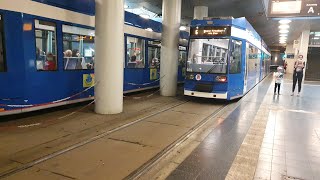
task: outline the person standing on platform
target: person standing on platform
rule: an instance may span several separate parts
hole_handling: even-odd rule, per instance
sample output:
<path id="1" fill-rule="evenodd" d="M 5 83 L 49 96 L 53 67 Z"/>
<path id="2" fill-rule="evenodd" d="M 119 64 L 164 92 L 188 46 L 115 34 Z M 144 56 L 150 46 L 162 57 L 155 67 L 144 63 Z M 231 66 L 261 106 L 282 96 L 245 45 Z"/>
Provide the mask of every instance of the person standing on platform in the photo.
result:
<path id="1" fill-rule="evenodd" d="M 298 83 L 298 92 L 297 96 L 300 96 L 302 80 L 303 78 L 303 71 L 305 67 L 305 62 L 303 60 L 303 55 L 299 55 L 298 59 L 295 63 L 294 65 L 293 80 L 292 94 L 290 95 L 293 96 L 294 94 L 295 88 L 296 86 L 297 81 Z"/>
<path id="2" fill-rule="evenodd" d="M 277 71 L 274 76 L 275 76 L 275 81 L 274 94 L 276 94 L 277 89 L 278 91 L 278 95 L 280 95 L 280 88 L 283 78 L 284 74 L 283 76 L 282 68 L 280 66 L 279 68 L 278 66 Z"/>

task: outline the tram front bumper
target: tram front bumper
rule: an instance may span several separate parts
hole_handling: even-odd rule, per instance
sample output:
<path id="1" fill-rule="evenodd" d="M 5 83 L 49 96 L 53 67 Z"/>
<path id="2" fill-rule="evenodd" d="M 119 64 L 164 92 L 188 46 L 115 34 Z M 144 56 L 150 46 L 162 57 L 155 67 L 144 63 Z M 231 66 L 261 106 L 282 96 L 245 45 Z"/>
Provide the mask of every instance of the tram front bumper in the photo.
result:
<path id="1" fill-rule="evenodd" d="M 220 99 L 227 99 L 227 92 L 223 93 L 212 93 L 202 92 L 194 91 L 184 90 L 184 95 L 188 96 L 201 97 L 205 98 Z"/>

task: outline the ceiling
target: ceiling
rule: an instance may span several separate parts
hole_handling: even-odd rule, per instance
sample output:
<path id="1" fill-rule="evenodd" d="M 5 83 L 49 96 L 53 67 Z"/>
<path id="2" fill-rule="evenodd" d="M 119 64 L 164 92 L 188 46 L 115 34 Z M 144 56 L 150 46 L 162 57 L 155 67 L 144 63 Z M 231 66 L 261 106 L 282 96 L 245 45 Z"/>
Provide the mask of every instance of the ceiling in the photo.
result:
<path id="1" fill-rule="evenodd" d="M 278 23 L 276 20 L 268 19 L 265 14 L 264 5 L 263 0 L 182 0 L 182 24 L 187 25 L 189 24 L 193 17 L 193 7 L 201 5 L 209 7 L 209 17 L 218 16 L 233 16 L 234 18 L 239 17 L 246 17 L 247 19 L 261 36 L 267 44 L 269 46 L 279 46 L 279 34 Z M 316 29 L 320 30 L 320 20 L 295 20 L 290 23 L 290 31 L 288 37 L 287 43 L 291 43 L 295 40 L 298 39 L 303 29 L 307 28 L 310 25 L 312 30 Z M 161 17 L 162 9 L 161 11 L 162 4 L 162 0 L 125 0 L 126 4 L 131 8 L 143 7 L 147 9 L 160 15 Z"/>

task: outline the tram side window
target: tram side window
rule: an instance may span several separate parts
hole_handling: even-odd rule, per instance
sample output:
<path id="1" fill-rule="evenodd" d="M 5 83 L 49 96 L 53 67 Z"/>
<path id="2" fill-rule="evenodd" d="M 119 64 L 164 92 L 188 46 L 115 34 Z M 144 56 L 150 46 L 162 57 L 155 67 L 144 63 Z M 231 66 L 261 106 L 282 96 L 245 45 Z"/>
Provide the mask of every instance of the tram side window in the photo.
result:
<path id="1" fill-rule="evenodd" d="M 144 68 L 145 66 L 145 53 L 144 55 L 145 49 L 145 42 L 143 39 L 131 37 L 127 37 L 127 48 L 126 46 L 127 52 L 126 51 L 127 67 L 130 68 Z"/>
<path id="2" fill-rule="evenodd" d="M 241 73 L 241 51 L 242 43 L 241 41 L 233 40 L 232 41 L 231 51 L 230 62 L 230 74 L 234 74 Z"/>
<path id="3" fill-rule="evenodd" d="M 4 41 L 4 30 L 2 17 L 0 14 L 0 72 L 5 72 L 6 70 L 5 52 Z"/>
<path id="4" fill-rule="evenodd" d="M 179 56 L 178 63 L 180 67 L 184 67 L 186 66 L 187 56 L 187 48 L 185 47 L 180 46 L 179 49 Z"/>
<path id="5" fill-rule="evenodd" d="M 70 26 L 63 25 L 63 40 L 64 62 L 64 69 L 67 70 L 80 70 L 93 69 L 94 67 L 94 57 L 95 53 L 94 46 L 94 31 L 92 30 L 81 28 Z"/>
<path id="6" fill-rule="evenodd" d="M 56 24 L 51 22 L 43 21 L 39 20 L 35 20 L 35 27 L 36 49 L 36 64 L 37 70 L 42 71 L 55 71 L 57 70 L 57 66 L 56 35 Z"/>
<path id="7" fill-rule="evenodd" d="M 158 41 L 149 41 L 148 44 L 148 60 L 149 68 L 160 68 L 160 60 L 161 52 L 161 48 L 160 44 L 162 44 Z"/>
<path id="8" fill-rule="evenodd" d="M 247 56 L 248 66 L 247 68 L 249 73 L 256 72 L 258 67 L 258 63 L 257 63 L 259 60 L 259 53 L 260 55 L 259 49 L 252 45 L 248 43 L 250 45 L 248 46 L 247 47 Z"/>

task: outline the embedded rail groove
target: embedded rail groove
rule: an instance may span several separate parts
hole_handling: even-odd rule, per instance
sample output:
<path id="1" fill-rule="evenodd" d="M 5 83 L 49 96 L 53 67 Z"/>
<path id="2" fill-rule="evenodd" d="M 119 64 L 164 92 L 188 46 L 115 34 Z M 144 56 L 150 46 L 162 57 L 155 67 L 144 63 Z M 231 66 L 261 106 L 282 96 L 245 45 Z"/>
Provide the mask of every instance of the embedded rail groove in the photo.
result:
<path id="1" fill-rule="evenodd" d="M 228 107 L 228 104 L 224 104 L 226 105 L 223 105 L 215 111 L 201 121 L 184 134 L 175 141 L 169 145 L 164 149 L 161 151 L 151 159 L 141 166 L 136 170 L 127 176 L 125 179 L 130 180 L 135 180 L 142 176 L 143 175 L 153 167 L 167 155 L 175 149 L 173 148 L 175 148 L 185 141 L 193 134 L 196 132 L 206 124 L 206 123 L 217 115 L 227 107 Z"/>
<path id="2" fill-rule="evenodd" d="M 135 124 L 143 121 L 149 118 L 179 106 L 189 102 L 189 100 L 185 101 L 183 101 L 179 103 L 175 103 L 175 104 L 166 108 L 162 109 L 133 121 L 115 128 L 105 132 L 97 135 L 84 141 L 80 142 L 68 147 L 58 151 L 45 156 L 25 164 L 21 166 L 0 174 L 0 179 L 7 177 L 22 171 L 30 168 L 36 165 L 63 154 L 64 154 L 70 151 L 81 147 L 85 145 L 100 139 L 106 136 L 123 129 L 131 126 Z"/>

